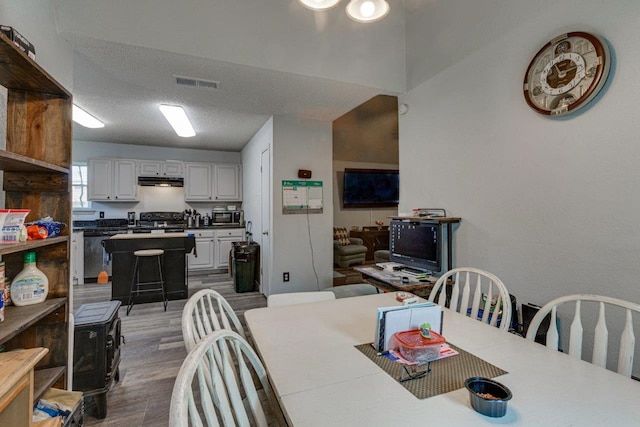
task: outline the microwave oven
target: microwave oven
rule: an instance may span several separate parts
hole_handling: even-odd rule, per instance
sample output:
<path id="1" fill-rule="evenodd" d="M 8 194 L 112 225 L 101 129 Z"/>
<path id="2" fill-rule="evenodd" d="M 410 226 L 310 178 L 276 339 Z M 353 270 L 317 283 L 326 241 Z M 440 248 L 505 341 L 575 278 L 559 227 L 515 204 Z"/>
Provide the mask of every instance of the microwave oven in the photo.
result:
<path id="1" fill-rule="evenodd" d="M 241 225 L 243 218 L 242 211 L 238 210 L 232 211 L 220 211 L 212 210 L 212 225 L 221 225 L 228 224 L 237 225 Z"/>

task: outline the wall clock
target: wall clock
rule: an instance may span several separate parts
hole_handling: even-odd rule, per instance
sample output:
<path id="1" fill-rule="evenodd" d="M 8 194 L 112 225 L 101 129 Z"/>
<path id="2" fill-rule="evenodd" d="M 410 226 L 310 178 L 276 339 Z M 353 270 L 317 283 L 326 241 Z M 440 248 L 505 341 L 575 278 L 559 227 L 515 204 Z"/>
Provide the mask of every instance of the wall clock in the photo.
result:
<path id="1" fill-rule="evenodd" d="M 611 65 L 610 53 L 606 41 L 592 34 L 584 32 L 570 32 L 556 37 L 541 48 L 531 61 L 525 75 L 523 91 L 526 101 L 531 108 L 540 114 L 552 116 L 563 116 L 574 112 L 584 107 L 597 96 L 603 87 L 608 77 Z"/>

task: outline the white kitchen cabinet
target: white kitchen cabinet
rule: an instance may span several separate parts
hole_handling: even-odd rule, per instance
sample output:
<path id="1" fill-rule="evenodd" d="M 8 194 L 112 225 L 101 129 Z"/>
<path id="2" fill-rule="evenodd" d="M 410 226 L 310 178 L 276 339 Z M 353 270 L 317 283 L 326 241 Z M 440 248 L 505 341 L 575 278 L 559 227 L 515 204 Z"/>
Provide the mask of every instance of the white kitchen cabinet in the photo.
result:
<path id="1" fill-rule="evenodd" d="M 242 201 L 242 186 L 241 165 L 237 164 L 217 164 L 195 163 L 185 163 L 185 201 Z"/>
<path id="2" fill-rule="evenodd" d="M 163 176 L 172 177 L 183 177 L 183 166 L 182 162 L 162 162 L 162 172 Z"/>
<path id="3" fill-rule="evenodd" d="M 110 202 L 131 201 L 137 201 L 137 186 L 136 163 L 134 160 L 113 159 L 89 159 L 88 195 L 88 199 L 94 201 L 106 201 Z"/>
<path id="4" fill-rule="evenodd" d="M 71 263 L 72 277 L 72 284 L 84 284 L 84 231 L 74 231 L 72 234 Z"/>
<path id="5" fill-rule="evenodd" d="M 210 270 L 214 269 L 214 255 L 215 251 L 214 242 L 215 230 L 204 230 L 198 231 L 192 230 L 188 230 L 189 233 L 193 233 L 195 238 L 195 250 L 197 254 L 197 258 L 193 253 L 188 255 L 187 260 L 188 270 L 193 271 Z"/>
<path id="6" fill-rule="evenodd" d="M 234 229 L 218 229 L 215 233 L 215 253 L 214 268 L 218 269 L 223 268 L 229 268 L 229 263 L 230 251 L 232 250 L 233 242 L 244 240 L 244 228 L 236 228 Z"/>
<path id="7" fill-rule="evenodd" d="M 112 194 L 112 161 L 108 159 L 94 159 L 89 160 L 88 181 L 88 200 L 107 200 Z"/>
<path id="8" fill-rule="evenodd" d="M 196 163 L 185 163 L 185 201 L 212 201 L 212 169 L 210 164 Z"/>
<path id="9" fill-rule="evenodd" d="M 156 161 L 140 160 L 138 163 L 138 176 L 153 176 L 176 177 L 183 177 L 183 166 L 182 162 L 176 161 Z"/>
<path id="10" fill-rule="evenodd" d="M 218 201 L 238 201 L 242 200 L 242 183 L 241 166 L 238 164 L 214 164 L 213 183 L 213 200 Z"/>

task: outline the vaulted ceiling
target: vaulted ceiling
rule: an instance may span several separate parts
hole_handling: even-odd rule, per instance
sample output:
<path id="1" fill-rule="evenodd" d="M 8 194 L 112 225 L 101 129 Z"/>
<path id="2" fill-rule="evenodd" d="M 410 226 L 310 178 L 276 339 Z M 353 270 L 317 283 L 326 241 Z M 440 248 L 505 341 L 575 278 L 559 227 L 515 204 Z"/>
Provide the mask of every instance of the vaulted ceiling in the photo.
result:
<path id="1" fill-rule="evenodd" d="M 103 129 L 87 129 L 74 124 L 74 138 L 79 140 L 236 151 L 240 150 L 271 115 L 280 115 L 315 120 L 332 121 L 378 94 L 399 94 L 405 89 L 404 2 L 392 2 L 392 11 L 383 21 L 373 24 L 362 24 L 349 21 L 341 7 L 325 12 L 313 12 L 300 6 L 296 0 L 208 0 L 184 0 L 180 2 L 165 0 L 109 1 L 55 0 L 58 30 L 74 48 L 74 102 L 107 123 Z M 196 138 L 178 138 L 158 111 L 159 103 L 179 104 L 184 106 L 197 132 Z M 174 75 L 197 78 L 219 82 L 218 90 L 177 86 L 172 79 Z"/>

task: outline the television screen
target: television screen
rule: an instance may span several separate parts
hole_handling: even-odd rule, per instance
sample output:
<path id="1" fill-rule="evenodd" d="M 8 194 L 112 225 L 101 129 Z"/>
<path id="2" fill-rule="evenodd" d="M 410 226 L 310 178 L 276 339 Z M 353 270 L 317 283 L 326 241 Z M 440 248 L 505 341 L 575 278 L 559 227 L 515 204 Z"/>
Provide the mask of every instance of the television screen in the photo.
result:
<path id="1" fill-rule="evenodd" d="M 395 220 L 390 222 L 390 237 L 389 239 L 390 261 L 397 262 L 418 269 L 433 272 L 441 272 L 441 226 L 436 223 L 409 221 L 397 221 Z"/>
<path id="2" fill-rule="evenodd" d="M 397 207 L 399 200 L 399 170 L 362 169 L 345 169 L 344 176 L 343 203 L 343 208 L 390 207 Z"/>

